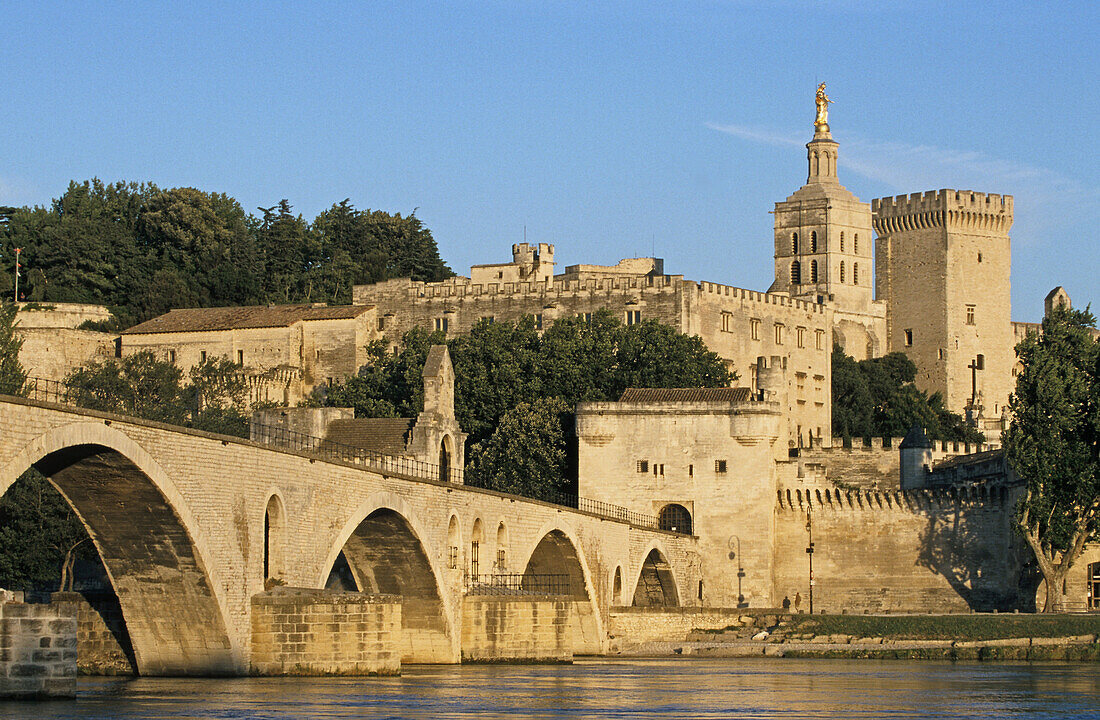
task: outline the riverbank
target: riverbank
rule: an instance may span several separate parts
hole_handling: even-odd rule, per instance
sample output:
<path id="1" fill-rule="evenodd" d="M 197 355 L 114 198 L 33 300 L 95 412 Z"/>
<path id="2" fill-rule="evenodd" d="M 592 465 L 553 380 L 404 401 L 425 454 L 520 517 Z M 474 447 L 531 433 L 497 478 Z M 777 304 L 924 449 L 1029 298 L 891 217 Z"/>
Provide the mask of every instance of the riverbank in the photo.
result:
<path id="1" fill-rule="evenodd" d="M 755 611 L 726 617 L 730 622 L 721 627 L 695 627 L 682 631 L 693 619 L 713 624 L 714 616 L 678 616 L 678 622 L 663 622 L 670 632 L 664 637 L 631 638 L 622 634 L 612 639 L 613 654 L 636 657 L 686 656 L 711 657 L 761 657 L 936 660 L 1093 661 L 1100 659 L 1100 615 L 1008 615 L 986 614 L 960 615 L 796 615 Z M 649 612 L 655 625 L 662 625 L 656 612 Z M 631 625 L 641 619 L 635 612 Z"/>

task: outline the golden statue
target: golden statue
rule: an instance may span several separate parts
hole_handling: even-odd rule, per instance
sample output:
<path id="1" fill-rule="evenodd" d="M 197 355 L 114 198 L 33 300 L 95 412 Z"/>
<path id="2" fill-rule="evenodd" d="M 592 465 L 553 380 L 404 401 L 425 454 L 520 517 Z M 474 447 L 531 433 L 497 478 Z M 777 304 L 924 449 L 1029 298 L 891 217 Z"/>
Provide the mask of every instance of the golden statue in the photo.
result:
<path id="1" fill-rule="evenodd" d="M 816 96 L 816 107 L 817 113 L 815 123 L 815 128 L 828 131 L 828 105 L 833 102 L 828 97 L 825 92 L 826 82 L 821 82 L 817 89 Z"/>

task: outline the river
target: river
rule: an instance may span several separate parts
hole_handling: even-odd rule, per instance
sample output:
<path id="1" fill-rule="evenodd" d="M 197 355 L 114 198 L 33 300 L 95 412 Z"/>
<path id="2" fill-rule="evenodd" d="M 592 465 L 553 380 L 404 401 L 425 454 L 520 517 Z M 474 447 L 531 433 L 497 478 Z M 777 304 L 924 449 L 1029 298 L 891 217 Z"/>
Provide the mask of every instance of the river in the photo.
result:
<path id="1" fill-rule="evenodd" d="M 78 700 L 35 703 L 0 702 L 0 718 L 38 719 L 89 718 L 151 719 L 188 718 L 525 718 L 982 718 L 1100 718 L 1100 666 L 1093 664 L 982 664 L 894 661 L 727 659 L 592 659 L 571 665 L 411 666 L 398 678 L 129 679 L 81 678 Z"/>

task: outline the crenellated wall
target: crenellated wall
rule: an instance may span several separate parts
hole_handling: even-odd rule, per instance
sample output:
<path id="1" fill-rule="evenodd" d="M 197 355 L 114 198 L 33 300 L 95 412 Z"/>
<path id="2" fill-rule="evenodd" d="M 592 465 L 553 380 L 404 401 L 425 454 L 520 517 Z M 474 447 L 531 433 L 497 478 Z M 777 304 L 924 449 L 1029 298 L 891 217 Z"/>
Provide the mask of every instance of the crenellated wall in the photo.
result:
<path id="1" fill-rule="evenodd" d="M 943 490 L 891 491 L 844 490 L 826 485 L 806 484 L 779 488 L 776 500 L 775 597 L 795 599 L 800 594 L 802 611 L 808 606 L 809 577 L 807 520 L 812 521 L 815 612 L 951 611 L 1033 609 L 1034 587 L 1028 588 L 1022 567 L 1028 553 L 1012 529 L 1012 512 L 1017 490 L 987 485 L 961 491 Z"/>

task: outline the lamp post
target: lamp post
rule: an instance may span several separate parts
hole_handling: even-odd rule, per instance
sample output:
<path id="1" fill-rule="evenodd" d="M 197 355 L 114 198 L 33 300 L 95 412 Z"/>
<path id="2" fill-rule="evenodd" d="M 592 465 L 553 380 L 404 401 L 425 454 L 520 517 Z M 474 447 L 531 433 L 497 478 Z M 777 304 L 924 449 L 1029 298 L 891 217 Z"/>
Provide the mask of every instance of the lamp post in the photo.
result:
<path id="1" fill-rule="evenodd" d="M 812 505 L 808 505 L 806 527 L 808 534 L 808 544 L 806 551 L 809 562 L 809 614 L 813 616 L 813 594 L 815 582 L 813 570 L 813 565 L 814 543 L 812 539 Z"/>
<path id="2" fill-rule="evenodd" d="M 730 559 L 736 559 L 738 564 L 737 576 L 738 580 L 738 607 L 745 607 L 746 605 L 742 591 L 742 580 L 745 575 L 742 564 L 739 535 L 731 535 L 728 541 L 730 551 Z"/>

